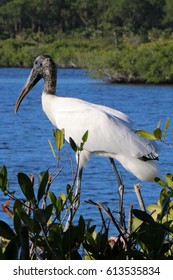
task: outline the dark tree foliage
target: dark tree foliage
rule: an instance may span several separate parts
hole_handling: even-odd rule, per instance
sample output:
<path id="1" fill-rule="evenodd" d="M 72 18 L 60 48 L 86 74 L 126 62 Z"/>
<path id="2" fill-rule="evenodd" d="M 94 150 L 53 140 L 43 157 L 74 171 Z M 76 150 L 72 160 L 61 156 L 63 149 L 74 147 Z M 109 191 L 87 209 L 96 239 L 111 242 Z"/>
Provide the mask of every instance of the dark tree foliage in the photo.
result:
<path id="1" fill-rule="evenodd" d="M 169 28 L 173 28 L 173 7 L 172 0 L 145 0 L 141 1 L 137 0 L 85 0 L 16 0 L 1 0 L 0 7 L 0 25 L 1 39 L 5 39 L 11 37 L 16 37 L 18 33 L 25 32 L 42 32 L 46 34 L 59 33 L 70 33 L 73 31 L 93 30 L 94 31 L 98 30 L 105 35 L 109 32 L 115 32 L 120 29 L 124 29 L 129 30 L 137 34 L 146 33 L 154 28 L 158 29 Z"/>

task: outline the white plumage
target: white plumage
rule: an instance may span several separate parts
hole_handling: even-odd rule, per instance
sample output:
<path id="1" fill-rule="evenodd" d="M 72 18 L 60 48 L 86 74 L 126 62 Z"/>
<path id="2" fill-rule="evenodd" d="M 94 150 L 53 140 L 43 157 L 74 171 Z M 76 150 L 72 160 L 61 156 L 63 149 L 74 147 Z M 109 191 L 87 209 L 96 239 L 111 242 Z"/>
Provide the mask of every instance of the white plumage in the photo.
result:
<path id="1" fill-rule="evenodd" d="M 87 160 L 89 159 L 91 153 L 95 153 L 102 156 L 118 160 L 127 170 L 135 175 L 139 179 L 143 181 L 153 181 L 154 177 L 158 176 L 159 170 L 158 164 L 153 160 L 141 160 L 141 157 L 153 155 L 153 158 L 157 158 L 157 147 L 155 143 L 142 138 L 139 135 L 135 134 L 130 124 L 129 118 L 121 112 L 107 107 L 98 105 L 74 98 L 64 98 L 49 94 L 43 91 L 42 98 L 42 102 L 43 110 L 51 122 L 60 129 L 65 128 L 65 137 L 68 142 L 70 136 L 79 147 L 80 145 L 83 134 L 88 130 L 88 139 L 80 156 L 80 167 L 82 168 Z"/>
<path id="2" fill-rule="evenodd" d="M 155 142 L 144 139 L 134 132 L 128 117 L 123 113 L 114 109 L 84 101 L 76 98 L 60 97 L 55 95 L 56 91 L 56 80 L 57 78 L 56 65 L 49 55 L 42 55 L 35 59 L 32 71 L 16 103 L 15 111 L 17 111 L 20 104 L 24 97 L 42 77 L 44 80 L 44 87 L 42 95 L 42 106 L 44 111 L 51 122 L 54 125 L 60 129 L 65 128 L 65 139 L 69 142 L 69 136 L 75 141 L 77 145 L 80 145 L 83 134 L 88 130 L 88 139 L 84 146 L 84 150 L 81 152 L 78 179 L 78 191 L 80 191 L 80 187 L 83 167 L 90 156 L 93 153 L 106 157 L 117 160 L 129 171 L 142 181 L 152 181 L 155 177 L 159 175 L 159 168 L 156 159 L 158 159 L 158 149 Z"/>

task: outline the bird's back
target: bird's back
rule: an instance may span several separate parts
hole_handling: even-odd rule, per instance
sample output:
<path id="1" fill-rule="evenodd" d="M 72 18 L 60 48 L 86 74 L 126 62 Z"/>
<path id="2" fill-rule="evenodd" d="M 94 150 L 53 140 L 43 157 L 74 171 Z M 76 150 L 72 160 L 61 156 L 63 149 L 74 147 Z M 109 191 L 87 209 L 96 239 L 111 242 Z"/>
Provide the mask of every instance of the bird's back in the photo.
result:
<path id="1" fill-rule="evenodd" d="M 55 126 L 61 129 L 64 128 L 65 132 L 66 140 L 69 141 L 69 137 L 73 138 L 77 145 L 80 145 L 83 134 L 88 130 L 88 139 L 84 148 L 90 152 L 101 153 L 109 153 L 117 155 L 120 154 L 124 154 L 130 156 L 139 158 L 145 155 L 152 153 L 157 154 L 156 146 L 152 144 L 152 142 L 142 138 L 134 132 L 127 116 L 121 112 L 104 106 L 94 104 L 75 98 L 65 98 L 43 94 L 42 101 L 43 109 L 50 120 Z"/>

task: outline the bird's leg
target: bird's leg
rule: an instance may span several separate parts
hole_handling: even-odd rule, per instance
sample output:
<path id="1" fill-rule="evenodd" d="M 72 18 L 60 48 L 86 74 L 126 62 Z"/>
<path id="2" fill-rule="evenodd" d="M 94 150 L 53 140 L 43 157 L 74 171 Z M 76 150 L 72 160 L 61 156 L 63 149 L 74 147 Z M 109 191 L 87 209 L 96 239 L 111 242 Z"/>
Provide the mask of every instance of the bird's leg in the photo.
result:
<path id="1" fill-rule="evenodd" d="M 124 225 L 124 212 L 123 201 L 124 189 L 124 185 L 120 176 L 117 169 L 114 161 L 113 158 L 109 158 L 111 163 L 111 165 L 116 176 L 116 178 L 118 182 L 118 186 L 119 202 L 119 207 L 120 223 L 123 227 Z"/>

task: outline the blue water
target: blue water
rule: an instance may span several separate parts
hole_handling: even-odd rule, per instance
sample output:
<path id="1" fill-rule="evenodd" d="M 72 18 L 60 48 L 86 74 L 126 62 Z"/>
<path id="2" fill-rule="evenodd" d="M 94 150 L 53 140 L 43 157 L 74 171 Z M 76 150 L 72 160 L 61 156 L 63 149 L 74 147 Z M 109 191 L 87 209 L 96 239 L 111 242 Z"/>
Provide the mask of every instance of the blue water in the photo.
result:
<path id="1" fill-rule="evenodd" d="M 23 172 L 29 174 L 33 173 L 37 183 L 37 176 L 40 172 L 49 169 L 51 171 L 55 166 L 57 162 L 53 156 L 47 140 L 49 139 L 53 142 L 52 129 L 54 128 L 42 111 L 41 104 L 42 81 L 35 87 L 24 100 L 17 114 L 14 113 L 14 108 L 15 102 L 28 76 L 30 69 L 0 69 L 0 96 L 1 100 L 0 107 L 0 166 L 7 165 L 11 189 L 16 190 L 16 194 L 22 197 L 17 182 L 17 172 Z M 131 85 L 113 85 L 99 80 L 91 79 L 86 73 L 81 70 L 68 70 L 60 69 L 58 73 L 57 94 L 63 96 L 77 97 L 91 102 L 98 103 L 118 109 L 128 114 L 137 129 L 145 129 L 151 131 L 156 128 L 159 121 L 162 120 L 163 127 L 169 116 L 173 120 L 173 112 L 172 108 L 173 100 L 173 86 Z M 87 204 L 85 201 L 91 199 L 94 201 L 104 202 L 113 210 L 117 211 L 118 205 L 117 183 L 108 160 L 104 158 L 93 156 L 86 166 L 83 177 L 81 203 L 78 215 L 82 214 L 86 220 L 92 217 L 93 223 L 101 224 L 100 215 L 95 206 Z M 64 167 L 61 173 L 57 178 L 52 187 L 55 192 L 59 193 L 65 191 L 67 182 L 71 184 L 73 177 L 71 157 L 75 168 L 75 161 L 73 153 L 67 144 L 62 151 L 63 158 L 60 163 L 60 167 Z M 125 199 L 124 204 L 127 214 L 130 203 L 139 208 L 133 185 L 140 182 L 133 175 L 128 173 L 120 164 L 117 164 L 118 170 L 121 172 L 125 186 Z M 173 172 L 173 150 L 166 146 L 161 145 L 160 160 L 161 171 L 164 174 Z M 145 183 L 142 183 L 142 193 L 144 201 L 147 205 L 157 201 L 160 188 L 156 183 Z M 173 128 L 171 124 L 168 135 L 168 142 L 172 142 Z M 0 208 L 1 219 L 8 221 L 8 219 Z M 0 205 L 4 204 L 6 200 L 1 193 L 0 198 Z"/>

